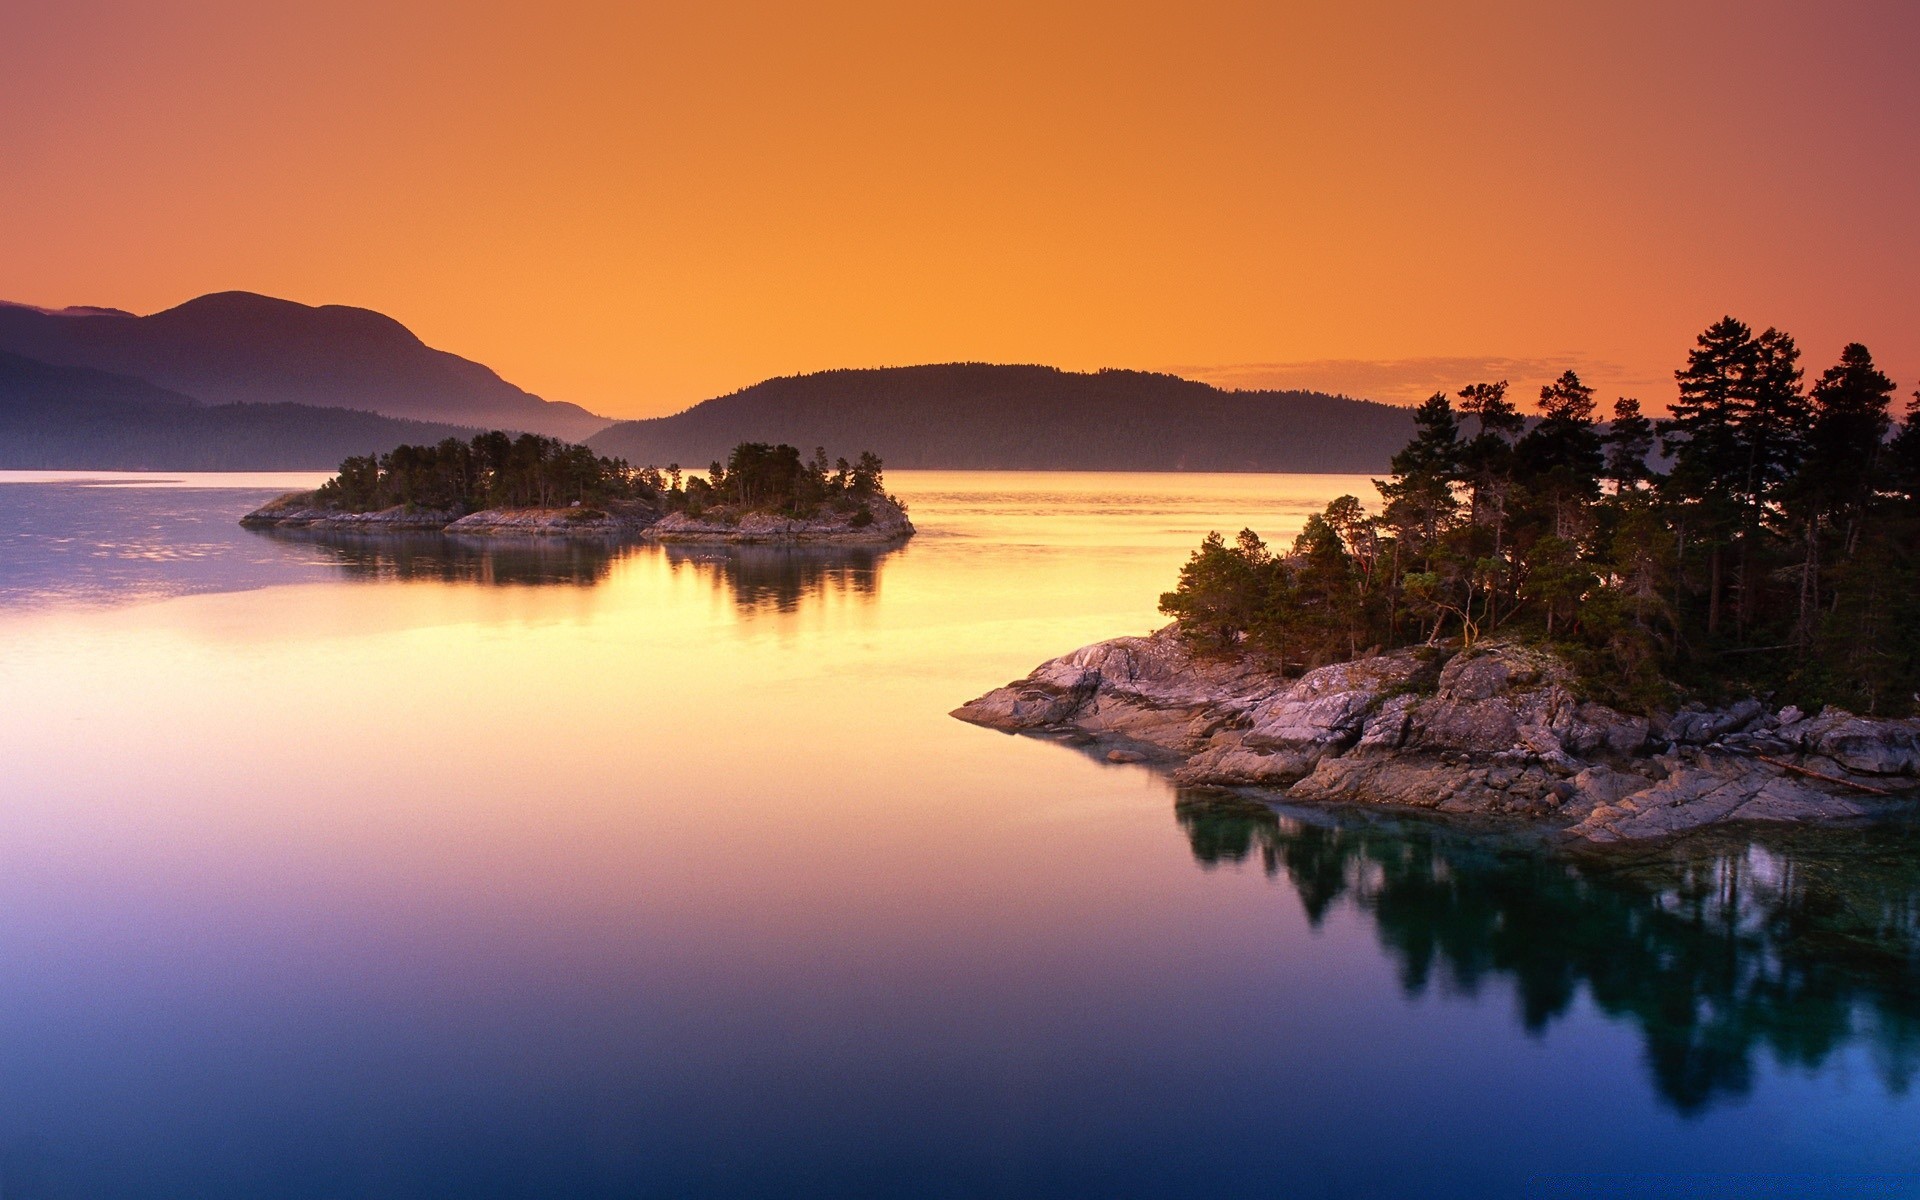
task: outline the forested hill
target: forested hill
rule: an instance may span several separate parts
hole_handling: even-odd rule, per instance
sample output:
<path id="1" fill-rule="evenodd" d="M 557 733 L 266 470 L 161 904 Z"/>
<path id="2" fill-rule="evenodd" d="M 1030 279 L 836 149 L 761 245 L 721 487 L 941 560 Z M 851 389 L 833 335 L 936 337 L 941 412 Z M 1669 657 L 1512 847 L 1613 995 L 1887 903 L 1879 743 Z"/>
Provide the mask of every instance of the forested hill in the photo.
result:
<path id="1" fill-rule="evenodd" d="M 473 431 L 449 425 L 393 418 L 367 412 L 286 403 L 206 405 L 142 379 L 87 368 L 55 365 L 0 351 L 0 469 L 330 470 L 346 457 L 406 442 L 436 442 L 447 436 L 470 436 Z"/>
<path id="2" fill-rule="evenodd" d="M 1169 375 L 1114 370 L 1078 374 L 1047 367 L 969 363 L 834 371 L 773 379 L 663 418 L 618 423 L 589 439 L 597 452 L 641 464 L 703 467 L 742 441 L 782 442 L 801 447 L 858 445 L 870 447 L 892 468 L 1358 472 L 1382 472 L 1413 429 L 1408 409 L 1310 392 L 1230 392 Z"/>
<path id="3" fill-rule="evenodd" d="M 51 311 L 0 301 L 0 351 L 60 366 L 88 368 L 139 379 L 212 406 L 289 404 L 365 411 L 416 421 L 529 431 L 576 440 L 607 426 L 608 421 L 572 404 L 547 401 L 510 384 L 486 366 L 428 346 L 401 323 L 376 311 L 339 305 L 312 306 L 252 293 L 234 291 L 205 295 L 162 312 L 141 316 L 109 309 L 86 308 Z"/>

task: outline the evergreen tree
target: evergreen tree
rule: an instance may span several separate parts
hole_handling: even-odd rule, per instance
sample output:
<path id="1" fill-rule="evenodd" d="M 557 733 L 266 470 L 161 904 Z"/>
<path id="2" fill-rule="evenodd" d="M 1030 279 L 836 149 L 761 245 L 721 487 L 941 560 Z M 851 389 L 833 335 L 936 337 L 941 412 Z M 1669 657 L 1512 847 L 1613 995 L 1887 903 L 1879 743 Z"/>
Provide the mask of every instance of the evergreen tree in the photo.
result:
<path id="1" fill-rule="evenodd" d="M 1415 438 L 1391 459 L 1392 481 L 1375 483 L 1386 503 L 1385 519 L 1414 554 L 1430 556 L 1459 506 L 1453 490 L 1461 464 L 1462 449 L 1456 416 L 1447 395 L 1437 392 L 1414 411 Z"/>
<path id="2" fill-rule="evenodd" d="M 1805 441 L 1805 456 L 1792 488 L 1795 506 L 1805 515 L 1838 523 L 1843 549 L 1850 553 L 1857 539 L 1859 522 L 1873 496 L 1891 423 L 1888 404 L 1896 385 L 1876 367 L 1866 346 L 1854 342 L 1844 349 L 1839 363 L 1825 371 L 1810 392 L 1812 414 Z"/>
<path id="3" fill-rule="evenodd" d="M 1857 550 L 1862 529 L 1875 496 L 1885 439 L 1892 424 L 1887 408 L 1895 384 L 1876 368 L 1867 347 L 1854 342 L 1843 349 L 1840 362 L 1823 373 L 1810 393 L 1812 417 L 1805 436 L 1805 457 L 1789 487 L 1786 506 L 1801 545 L 1798 610 L 1792 640 L 1806 652 L 1814 638 L 1827 576 L 1841 570 Z"/>
<path id="4" fill-rule="evenodd" d="M 1797 471 L 1805 452 L 1805 438 L 1811 415 L 1801 384 L 1803 373 L 1798 364 L 1799 350 L 1790 336 L 1771 327 L 1755 339 L 1751 368 L 1737 389 L 1736 436 L 1746 461 L 1738 495 L 1742 514 L 1739 527 L 1738 592 L 1738 625 L 1743 636 L 1758 616 L 1764 574 L 1759 563 L 1760 546 L 1788 482 Z"/>
<path id="5" fill-rule="evenodd" d="M 1498 541 L 1505 516 L 1505 507 L 1513 470 L 1513 441 L 1525 430 L 1525 420 L 1507 397 L 1508 382 L 1504 380 L 1493 383 L 1476 383 L 1460 390 L 1460 412 L 1477 419 L 1476 435 L 1461 446 L 1459 463 L 1461 479 L 1469 486 L 1471 518 L 1476 525 L 1491 525 Z"/>
<path id="6" fill-rule="evenodd" d="M 1309 516 L 1288 557 L 1291 614 L 1296 624 L 1300 658 L 1309 666 L 1357 655 L 1363 634 L 1365 612 L 1359 596 L 1357 571 L 1334 525 L 1322 515 Z"/>
<path id="7" fill-rule="evenodd" d="M 1468 649 L 1488 633 L 1550 639 L 1580 675 L 1587 695 L 1646 711 L 1696 695 L 1706 700 L 1765 693 L 1808 709 L 1834 702 L 1868 713 L 1909 713 L 1920 707 L 1920 391 L 1889 442 L 1891 382 L 1856 344 L 1805 393 L 1794 340 L 1773 328 L 1758 335 L 1730 317 L 1702 332 L 1681 371 L 1672 416 L 1654 425 L 1632 399 L 1620 398 L 1604 436 L 1594 421 L 1593 392 L 1571 371 L 1541 390 L 1541 420 L 1524 432 L 1499 383 L 1463 388 L 1459 414 L 1444 392 L 1418 406 L 1413 439 L 1394 458 L 1392 479 L 1377 482 L 1385 511 L 1372 518 L 1353 497 L 1338 497 L 1278 556 L 1248 530 L 1234 543 L 1210 536 L 1161 603 L 1187 633 L 1212 647 L 1264 654 L 1288 670 L 1361 653 L 1361 647 L 1425 641 Z M 1657 437 L 1674 467 L 1660 476 L 1646 462 Z M 1461 413 L 1478 423 L 1463 438 Z"/>
<path id="8" fill-rule="evenodd" d="M 1683 561 L 1690 547 L 1703 547 L 1709 560 L 1707 633 L 1718 633 L 1724 587 L 1723 553 L 1732 540 L 1743 509 L 1732 481 L 1746 477 L 1747 458 L 1738 436 L 1744 383 L 1754 372 L 1757 354 L 1751 328 L 1728 315 L 1699 335 L 1684 368 L 1676 372 L 1679 395 L 1671 407 L 1671 416 L 1657 424 L 1663 450 L 1674 462 L 1665 484 L 1679 514 L 1678 549 Z"/>
<path id="9" fill-rule="evenodd" d="M 1613 483 L 1617 492 L 1633 491 L 1652 481 L 1654 473 L 1648 461 L 1654 447 L 1655 437 L 1653 422 L 1642 414 L 1639 399 L 1622 397 L 1617 399 L 1613 407 L 1613 417 L 1604 439 L 1606 457 L 1604 477 Z"/>
<path id="10" fill-rule="evenodd" d="M 1540 392 L 1541 420 L 1517 445 L 1516 455 L 1526 486 L 1543 515 L 1550 513 L 1549 533 L 1565 539 L 1578 535 L 1583 507 L 1598 498 L 1604 463 L 1602 438 L 1593 420 L 1594 408 L 1593 391 L 1570 369 Z"/>
<path id="11" fill-rule="evenodd" d="M 1210 533 L 1181 570 L 1177 590 L 1161 595 L 1160 610 L 1176 619 L 1189 634 L 1216 651 L 1230 650 L 1269 613 L 1273 558 L 1262 540 L 1251 529 L 1242 530 L 1234 546 L 1229 547 L 1218 532 Z"/>

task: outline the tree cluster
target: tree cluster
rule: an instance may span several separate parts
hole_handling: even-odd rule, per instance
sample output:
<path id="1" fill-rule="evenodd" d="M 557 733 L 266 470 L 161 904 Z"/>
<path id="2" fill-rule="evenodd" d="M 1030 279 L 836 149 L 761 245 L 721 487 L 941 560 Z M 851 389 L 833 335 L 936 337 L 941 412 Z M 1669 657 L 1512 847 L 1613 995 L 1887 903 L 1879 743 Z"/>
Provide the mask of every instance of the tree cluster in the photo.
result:
<path id="1" fill-rule="evenodd" d="M 1288 552 L 1276 553 L 1248 530 L 1233 543 L 1210 535 L 1161 604 L 1186 633 L 1212 646 L 1265 653 L 1287 668 L 1308 668 L 1377 646 L 1473 642 L 1492 633 L 1551 641 L 1585 672 L 1597 695 L 1632 708 L 1668 703 L 1684 692 L 1759 691 L 1805 705 L 1830 702 L 1881 715 L 1914 712 L 1920 673 L 1920 392 L 1896 428 L 1889 405 L 1896 387 L 1858 343 L 1807 387 L 1793 338 L 1724 318 L 1701 334 L 1680 371 L 1669 417 L 1651 420 L 1630 397 L 1616 401 L 1610 423 L 1598 421 L 1593 391 L 1571 370 L 1541 390 L 1537 414 L 1522 414 L 1499 381 L 1435 395 L 1416 409 L 1414 437 L 1393 459 L 1377 515 L 1345 496 L 1309 522 Z"/>
<path id="2" fill-rule="evenodd" d="M 715 507 L 779 513 L 804 518 L 828 509 L 864 510 L 864 501 L 883 495 L 883 461 L 871 452 L 862 452 L 853 464 L 843 457 L 830 464 L 824 448 L 817 446 L 810 458 L 803 459 L 799 450 L 791 445 L 753 442 L 736 445 L 725 462 L 713 461 L 704 479 L 697 475 L 683 478 L 680 466 L 671 464 L 658 480 L 670 509 L 697 513 Z"/>
<path id="3" fill-rule="evenodd" d="M 469 443 L 451 437 L 433 445 L 401 445 L 384 454 L 349 457 L 343 461 L 336 476 L 321 487 L 318 498 L 323 505 L 351 511 L 372 511 L 399 505 L 459 513 L 502 507 L 561 507 L 657 497 L 657 489 L 641 471 L 620 460 L 596 456 L 588 447 L 529 433 L 514 436 L 497 430 L 476 436 Z"/>
<path id="4" fill-rule="evenodd" d="M 492 508 L 559 507 L 645 500 L 671 511 L 699 512 L 718 507 L 807 517 L 828 508 L 854 512 L 857 524 L 867 500 L 884 495 L 882 461 L 869 451 L 850 464 L 844 457 L 830 464 L 822 447 L 807 460 L 791 445 L 739 443 L 724 462 L 712 462 L 706 476 L 685 473 L 680 466 L 633 468 L 625 460 L 598 456 L 588 447 L 534 434 L 511 435 L 496 430 L 464 442 L 452 437 L 432 445 L 401 445 L 384 454 L 348 457 L 317 493 L 321 505 L 345 511 L 374 511 L 399 505 L 460 514 Z"/>

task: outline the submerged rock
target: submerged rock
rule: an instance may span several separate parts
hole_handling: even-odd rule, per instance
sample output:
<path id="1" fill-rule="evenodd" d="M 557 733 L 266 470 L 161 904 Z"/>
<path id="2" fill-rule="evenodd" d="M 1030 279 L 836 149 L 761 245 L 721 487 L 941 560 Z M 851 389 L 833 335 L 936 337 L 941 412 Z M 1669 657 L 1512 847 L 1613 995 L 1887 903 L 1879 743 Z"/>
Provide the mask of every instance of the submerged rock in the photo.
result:
<path id="1" fill-rule="evenodd" d="M 959 719 L 1011 732 L 1046 730 L 1145 744 L 1177 759 L 1173 777 L 1181 784 L 1277 788 L 1299 801 L 1398 805 L 1450 813 L 1548 819 L 1575 837 L 1598 842 L 1666 836 L 1727 821 L 1834 821 L 1871 816 L 1885 805 L 1872 795 L 1920 787 L 1920 722 L 1871 720 L 1831 708 L 1811 718 L 1748 700 L 1719 711 L 1689 710 L 1657 723 L 1577 698 L 1573 675 L 1550 651 L 1509 643 L 1487 643 L 1438 663 L 1436 651 L 1408 649 L 1327 666 L 1290 680 L 1250 655 L 1206 655 L 1170 626 L 1150 636 L 1112 639 L 1046 662 L 1027 677 L 954 710 Z"/>

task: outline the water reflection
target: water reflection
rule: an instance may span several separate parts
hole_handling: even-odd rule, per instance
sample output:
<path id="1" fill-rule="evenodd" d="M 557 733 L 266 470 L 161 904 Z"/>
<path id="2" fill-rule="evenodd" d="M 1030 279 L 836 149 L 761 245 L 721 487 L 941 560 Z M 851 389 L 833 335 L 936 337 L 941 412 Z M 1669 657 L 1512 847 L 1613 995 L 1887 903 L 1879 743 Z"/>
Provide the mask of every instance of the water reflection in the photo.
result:
<path id="1" fill-rule="evenodd" d="M 0 609 L 72 604 L 98 606 L 198 593 L 246 590 L 308 580 L 310 568 L 301 560 L 272 552 L 237 526 L 235 514 L 272 497 L 273 491 L 200 488 L 137 488 L 67 484 L 23 484 L 0 481 Z"/>
<path id="2" fill-rule="evenodd" d="M 878 597 L 881 563 L 889 556 L 906 552 L 903 548 L 845 547 L 786 547 L 755 545 L 724 547 L 669 545 L 662 548 L 673 569 L 689 568 L 706 577 L 742 609 L 792 612 L 804 601 L 825 596 L 848 597 L 868 604 Z"/>
<path id="3" fill-rule="evenodd" d="M 1569 1011 L 1583 986 L 1601 1012 L 1639 1027 L 1653 1084 L 1666 1103 L 1694 1115 L 1753 1090 L 1757 1055 L 1765 1051 L 1783 1066 L 1814 1070 L 1856 1039 L 1868 1047 L 1885 1088 L 1904 1096 L 1920 1067 L 1920 825 L 1893 825 L 1873 831 L 1790 831 L 1758 837 L 1721 835 L 1623 855 L 1571 856 L 1421 822 L 1313 812 L 1282 812 L 1254 801 L 1188 791 L 1176 799 L 1176 816 L 1203 866 L 1256 860 L 1269 876 L 1290 881 L 1315 927 L 1343 905 L 1370 917 L 1410 996 L 1441 984 L 1471 995 L 1489 978 L 1509 978 L 1517 989 L 1522 1025 L 1536 1034 Z"/>
<path id="4" fill-rule="evenodd" d="M 897 548 L 661 545 L 595 539 L 464 537 L 432 533 L 407 534 L 268 529 L 252 531 L 256 536 L 318 556 L 321 564 L 338 569 L 347 579 L 366 581 L 426 581 L 491 585 L 597 585 L 609 579 L 615 565 L 634 556 L 662 558 L 671 571 L 691 570 L 744 611 L 794 612 L 807 602 L 827 597 L 851 597 L 869 603 L 878 597 L 881 563 Z"/>
<path id="5" fill-rule="evenodd" d="M 615 562 L 633 552 L 634 547 L 609 541 L 555 538 L 506 539 L 448 536 L 436 533 L 404 534 L 369 534 L 313 530 L 257 530 L 255 535 L 312 551 L 323 565 L 336 568 L 348 579 L 367 581 L 427 581 L 509 586 L 569 585 L 590 587 L 607 579 Z"/>

